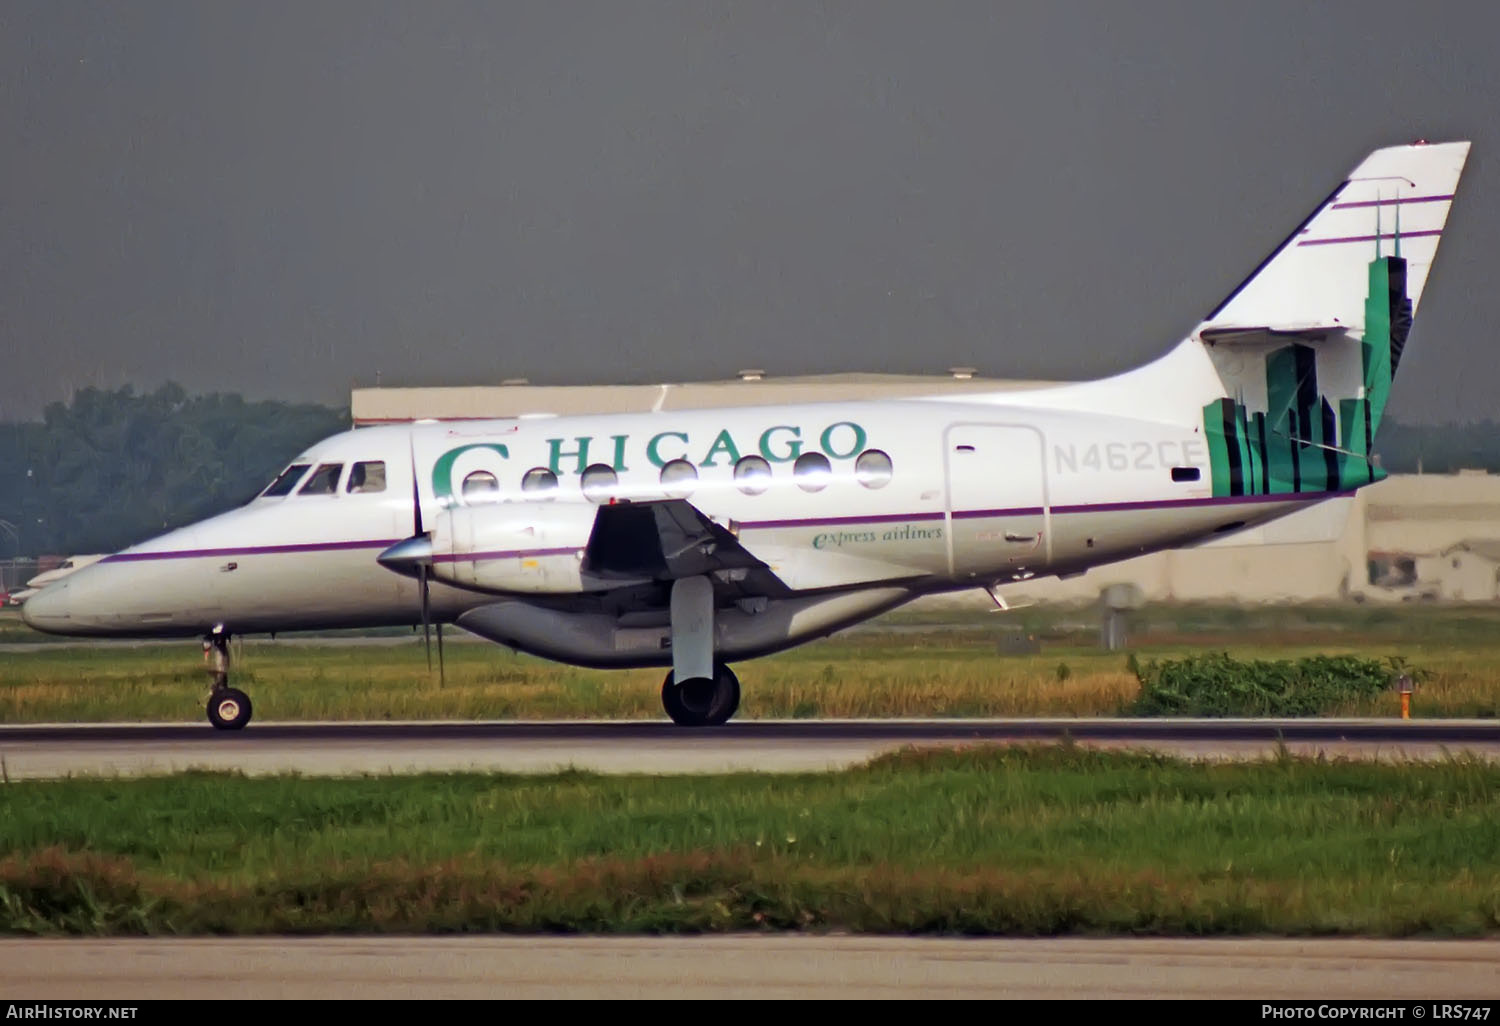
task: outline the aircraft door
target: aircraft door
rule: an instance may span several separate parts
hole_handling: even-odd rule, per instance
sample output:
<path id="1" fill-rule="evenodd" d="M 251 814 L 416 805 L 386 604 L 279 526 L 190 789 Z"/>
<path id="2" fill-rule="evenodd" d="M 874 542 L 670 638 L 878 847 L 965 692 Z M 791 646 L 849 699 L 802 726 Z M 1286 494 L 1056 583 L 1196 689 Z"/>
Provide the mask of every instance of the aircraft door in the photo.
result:
<path id="1" fill-rule="evenodd" d="M 1050 561 L 1050 518 L 1044 455 L 1044 440 L 1041 431 L 1031 426 L 978 423 L 955 423 L 944 432 L 948 553 L 950 574 L 957 579 L 1023 579 L 1041 571 Z"/>

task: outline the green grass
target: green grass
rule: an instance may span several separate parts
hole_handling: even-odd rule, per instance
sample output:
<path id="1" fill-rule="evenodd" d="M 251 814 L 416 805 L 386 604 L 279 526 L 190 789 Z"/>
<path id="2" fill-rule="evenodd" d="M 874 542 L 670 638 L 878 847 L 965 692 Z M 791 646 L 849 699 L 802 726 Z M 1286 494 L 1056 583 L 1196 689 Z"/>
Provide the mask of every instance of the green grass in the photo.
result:
<path id="1" fill-rule="evenodd" d="M 79 934 L 514 931 L 661 932 L 792 929 L 979 934 L 1483 934 L 1500 927 L 1500 768 L 1475 761 L 1396 765 L 1282 759 L 1248 764 L 1208 764 L 1058 746 L 901 753 L 844 773 L 794 776 L 730 775 L 691 778 L 443 775 L 377 779 L 250 778 L 203 774 L 137 780 L 32 782 L 0 787 L 0 931 Z"/>
<path id="2" fill-rule="evenodd" d="M 737 664 L 744 691 L 741 718 L 1116 715 L 1129 709 L 1141 691 L 1125 655 L 1098 648 L 1096 609 L 1030 609 L 1007 615 L 944 610 L 897 615 L 773 657 Z M 660 718 L 661 670 L 597 671 L 562 666 L 475 641 L 447 646 L 447 686 L 428 673 L 419 642 L 408 633 L 397 645 L 237 644 L 236 683 L 251 693 L 258 720 L 550 718 Z M 1245 609 L 1164 605 L 1141 611 L 1131 631 L 1132 652 L 1141 663 L 1221 651 L 1241 659 L 1291 659 L 1348 654 L 1379 660 L 1397 657 L 1426 672 L 1412 703 L 1414 716 L 1500 717 L 1500 610 L 1487 606 L 1381 608 L 1328 606 Z M 0 722 L 198 721 L 208 678 L 195 641 L 157 646 L 49 646 L 27 652 L 0 647 Z M 1384 693 L 1328 704 L 1326 714 L 1390 717 L 1399 713 L 1399 697 Z M 1001 630 L 1034 632 L 1043 642 L 1038 655 L 1004 655 L 996 649 Z"/>
<path id="3" fill-rule="evenodd" d="M 1317 716 L 1327 709 L 1374 699 L 1389 691 L 1393 677 L 1399 677 L 1406 668 L 1397 660 L 1382 661 L 1351 656 L 1316 656 L 1297 660 L 1235 660 L 1222 653 L 1207 653 L 1180 659 L 1147 662 L 1136 667 L 1142 690 L 1129 711 L 1144 716 L 1222 717 L 1227 716 L 1272 717 Z"/>

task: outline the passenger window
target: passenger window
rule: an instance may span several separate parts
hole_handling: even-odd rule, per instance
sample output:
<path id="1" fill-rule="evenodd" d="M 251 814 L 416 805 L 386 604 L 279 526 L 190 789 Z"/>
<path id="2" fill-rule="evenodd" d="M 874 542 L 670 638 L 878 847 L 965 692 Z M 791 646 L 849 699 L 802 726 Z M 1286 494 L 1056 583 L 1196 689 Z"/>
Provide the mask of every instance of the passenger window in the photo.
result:
<path id="1" fill-rule="evenodd" d="M 747 495 L 756 495 L 764 493 L 770 487 L 772 476 L 772 469 L 768 461 L 759 456 L 744 456 L 735 464 L 734 477 L 736 484 L 740 491 Z"/>
<path id="2" fill-rule="evenodd" d="M 500 487 L 495 475 L 487 471 L 479 470 L 471 473 L 464 478 L 462 486 L 462 494 L 466 504 L 478 504 L 500 501 Z"/>
<path id="3" fill-rule="evenodd" d="M 799 487 L 808 492 L 820 491 L 827 485 L 831 477 L 832 470 L 830 462 L 824 454 L 811 452 L 800 455 L 794 463 L 793 474 Z"/>
<path id="4" fill-rule="evenodd" d="M 893 474 L 893 464 L 887 453 L 876 449 L 869 449 L 860 454 L 855 461 L 855 475 L 861 485 L 871 489 L 882 488 L 891 481 Z"/>
<path id="5" fill-rule="evenodd" d="M 284 470 L 266 489 L 262 494 L 263 497 L 283 497 L 289 495 L 303 475 L 309 469 L 310 464 L 293 464 Z"/>
<path id="6" fill-rule="evenodd" d="M 385 465 L 383 461 L 360 461 L 353 465 L 346 488 L 348 493 L 374 493 L 383 492 L 386 487 Z"/>
<path id="7" fill-rule="evenodd" d="M 521 481 L 521 488 L 524 493 L 540 496 L 554 493 L 558 486 L 558 479 L 556 474 L 546 467 L 536 467 L 526 472 Z"/>
<path id="8" fill-rule="evenodd" d="M 611 466 L 603 464 L 593 464 L 585 469 L 581 478 L 581 487 L 586 498 L 595 503 L 602 503 L 607 499 L 609 494 L 618 484 L 618 476 Z"/>
<path id="9" fill-rule="evenodd" d="M 675 459 L 665 464 L 660 471 L 660 482 L 669 496 L 675 498 L 687 498 L 695 489 L 698 478 L 697 470 L 691 463 L 682 459 Z"/>
<path id="10" fill-rule="evenodd" d="M 332 495 L 336 493 L 338 481 L 342 470 L 343 464 L 323 464 L 309 477 L 307 482 L 298 491 L 298 495 Z"/>

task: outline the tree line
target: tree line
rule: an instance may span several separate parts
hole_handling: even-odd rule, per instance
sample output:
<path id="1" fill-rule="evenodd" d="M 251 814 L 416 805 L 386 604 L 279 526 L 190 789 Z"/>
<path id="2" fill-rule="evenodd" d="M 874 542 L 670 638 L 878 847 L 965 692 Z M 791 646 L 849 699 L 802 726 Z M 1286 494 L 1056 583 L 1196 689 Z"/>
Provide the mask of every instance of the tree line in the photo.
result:
<path id="1" fill-rule="evenodd" d="M 48 404 L 41 421 L 0 423 L 0 522 L 0 557 L 113 551 L 248 501 L 306 446 L 349 427 L 349 411 L 320 405 L 247 400 L 236 394 L 188 395 L 180 385 L 170 384 L 139 395 L 129 386 L 113 390 L 89 388 L 78 391 L 69 402 Z"/>
<path id="2" fill-rule="evenodd" d="M 248 501 L 306 446 L 349 427 L 349 411 L 316 404 L 247 400 L 236 394 L 188 395 L 180 385 L 168 384 L 153 391 L 82 389 L 67 402 L 49 404 L 41 421 L 0 424 L 0 557 L 113 551 Z M 1468 467 L 1500 472 L 1500 425 L 1493 422 L 1439 426 L 1405 425 L 1387 418 L 1380 430 L 1376 446 L 1382 467 L 1393 473 L 1447 473 Z"/>

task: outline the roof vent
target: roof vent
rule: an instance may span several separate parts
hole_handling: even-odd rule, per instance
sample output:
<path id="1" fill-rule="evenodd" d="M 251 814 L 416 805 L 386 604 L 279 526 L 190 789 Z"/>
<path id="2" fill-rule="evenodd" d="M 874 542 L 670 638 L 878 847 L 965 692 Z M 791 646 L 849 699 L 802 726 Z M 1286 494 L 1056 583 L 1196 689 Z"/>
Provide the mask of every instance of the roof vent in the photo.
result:
<path id="1" fill-rule="evenodd" d="M 742 381 L 749 382 L 762 380 L 765 374 L 764 370 L 758 369 L 743 369 L 738 372 L 738 378 Z"/>
<path id="2" fill-rule="evenodd" d="M 529 379 L 523 377 L 521 378 L 508 378 L 501 381 L 501 386 L 524 386 L 530 384 Z"/>
<path id="3" fill-rule="evenodd" d="M 973 378 L 976 372 L 976 368 L 970 367 L 951 367 L 947 369 L 951 376 L 958 380 L 968 380 Z"/>

